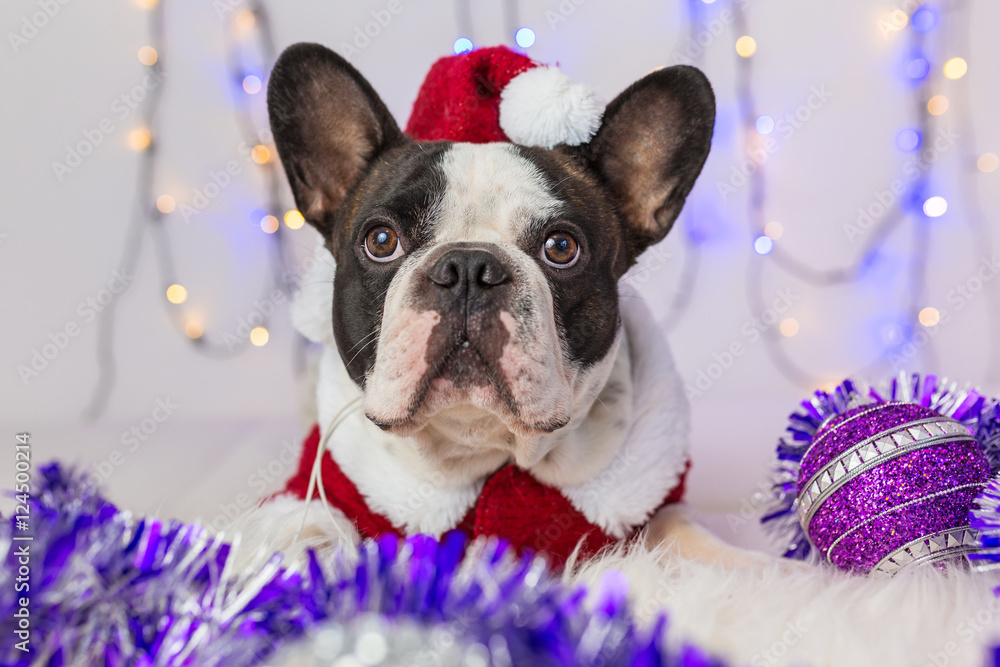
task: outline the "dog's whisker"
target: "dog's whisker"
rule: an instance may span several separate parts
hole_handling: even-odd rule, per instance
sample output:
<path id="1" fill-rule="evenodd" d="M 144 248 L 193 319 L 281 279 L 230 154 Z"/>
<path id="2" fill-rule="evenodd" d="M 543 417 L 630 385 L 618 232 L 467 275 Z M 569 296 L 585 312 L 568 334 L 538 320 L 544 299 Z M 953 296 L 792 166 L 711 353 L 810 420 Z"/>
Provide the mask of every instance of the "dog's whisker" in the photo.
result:
<path id="1" fill-rule="evenodd" d="M 349 367 L 354 360 L 371 345 L 378 340 L 373 338 L 360 349 L 359 348 L 358 352 L 344 365 Z"/>
<path id="2" fill-rule="evenodd" d="M 378 331 L 376 330 L 365 336 L 361 339 L 353 346 L 346 352 L 350 353 L 351 352 L 363 343 L 370 340 L 370 339 L 378 334 Z"/>

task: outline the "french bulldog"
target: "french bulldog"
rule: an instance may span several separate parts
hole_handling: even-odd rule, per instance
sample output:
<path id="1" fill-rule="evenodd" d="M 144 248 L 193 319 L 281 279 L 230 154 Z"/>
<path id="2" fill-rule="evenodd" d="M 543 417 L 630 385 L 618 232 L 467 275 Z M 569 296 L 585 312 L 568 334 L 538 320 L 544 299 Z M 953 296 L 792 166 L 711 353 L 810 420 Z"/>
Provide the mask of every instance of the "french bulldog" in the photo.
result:
<path id="1" fill-rule="evenodd" d="M 636 295 L 623 296 L 621 280 L 643 252 L 669 233 L 709 153 L 715 114 L 714 94 L 706 77 L 694 67 L 674 66 L 649 73 L 608 103 L 597 131 L 587 144 L 546 148 L 504 142 L 480 144 L 414 140 L 403 133 L 373 88 L 350 63 L 321 45 L 300 44 L 289 47 L 275 64 L 268 88 L 268 106 L 274 139 L 298 209 L 322 237 L 321 270 L 303 289 L 314 296 L 297 303 L 296 323 L 325 346 L 317 392 L 321 446 L 302 463 L 305 473 L 322 471 L 318 456 L 328 454 L 368 508 L 402 534 L 441 534 L 462 524 L 499 470 L 508 468 L 560 493 L 589 523 L 614 540 L 641 533 L 650 547 L 668 543 L 681 555 L 733 563 L 736 553 L 689 520 L 682 506 L 663 502 L 681 484 L 687 463 L 688 409 L 666 340 Z M 367 537 L 354 516 L 313 493 L 324 485 L 312 475 L 307 496 L 279 495 L 257 510 L 275 544 L 291 549 L 293 540 L 333 546 Z M 536 509 L 528 505 L 510 520 L 525 521 Z M 525 545 L 544 551 L 545 543 Z"/>

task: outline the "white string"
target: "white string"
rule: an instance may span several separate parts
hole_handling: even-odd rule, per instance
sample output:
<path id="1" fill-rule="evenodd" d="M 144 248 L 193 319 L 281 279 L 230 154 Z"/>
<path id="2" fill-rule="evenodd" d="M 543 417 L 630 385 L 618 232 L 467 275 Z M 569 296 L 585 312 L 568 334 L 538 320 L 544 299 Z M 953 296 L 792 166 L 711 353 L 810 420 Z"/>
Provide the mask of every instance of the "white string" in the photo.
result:
<path id="1" fill-rule="evenodd" d="M 342 537 L 346 538 L 340 523 L 333 514 L 326 496 L 322 480 L 321 462 L 330 438 L 337 428 L 361 405 L 363 398 L 359 396 L 343 407 L 331 420 L 321 439 L 316 452 L 303 507 L 303 516 L 299 527 L 293 539 L 292 544 L 298 542 L 307 520 L 312 499 L 317 486 L 325 509 L 332 523 Z"/>

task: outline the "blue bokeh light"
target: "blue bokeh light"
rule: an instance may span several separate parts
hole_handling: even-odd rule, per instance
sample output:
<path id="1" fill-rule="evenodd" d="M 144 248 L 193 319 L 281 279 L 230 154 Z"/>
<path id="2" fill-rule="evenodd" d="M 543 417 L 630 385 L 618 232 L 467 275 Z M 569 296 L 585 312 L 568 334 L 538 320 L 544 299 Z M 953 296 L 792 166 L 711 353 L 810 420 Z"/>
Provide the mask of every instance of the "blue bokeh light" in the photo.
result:
<path id="1" fill-rule="evenodd" d="M 523 27 L 516 31 L 515 36 L 515 40 L 518 45 L 523 48 L 530 48 L 535 42 L 536 37 L 534 32 L 531 28 Z"/>
<path id="2" fill-rule="evenodd" d="M 930 70 L 930 64 L 924 57 L 916 57 L 909 62 L 906 68 L 907 74 L 911 79 L 918 80 L 923 80 L 928 74 Z"/>
<path id="3" fill-rule="evenodd" d="M 258 208 L 255 208 L 250 211 L 249 216 L 248 216 L 251 224 L 255 226 L 259 226 L 264 217 L 267 215 L 266 212 Z"/>
<path id="4" fill-rule="evenodd" d="M 897 133 L 896 138 L 896 145 L 898 149 L 905 152 L 909 152 L 917 149 L 921 144 L 921 135 L 918 130 L 911 128 L 904 128 Z"/>
<path id="5" fill-rule="evenodd" d="M 936 27 L 938 20 L 937 13 L 930 7 L 926 5 L 922 5 L 910 16 L 910 24 L 913 30 L 919 33 L 926 33 Z"/>
<path id="6" fill-rule="evenodd" d="M 757 118 L 754 125 L 757 132 L 762 135 L 768 135 L 774 130 L 775 124 L 773 118 L 767 115 L 762 115 Z"/>
<path id="7" fill-rule="evenodd" d="M 468 52 L 473 50 L 474 46 L 471 40 L 464 37 L 459 37 L 454 43 L 454 50 L 455 54 L 459 54 Z"/>
<path id="8" fill-rule="evenodd" d="M 758 235 L 754 240 L 753 245 L 755 252 L 761 255 L 767 255 L 773 250 L 774 244 L 773 240 L 769 237 L 765 235 Z"/>
<path id="9" fill-rule="evenodd" d="M 878 341 L 888 351 L 897 349 L 908 341 L 912 333 L 912 330 L 908 320 L 903 316 L 886 316 L 875 322 Z"/>

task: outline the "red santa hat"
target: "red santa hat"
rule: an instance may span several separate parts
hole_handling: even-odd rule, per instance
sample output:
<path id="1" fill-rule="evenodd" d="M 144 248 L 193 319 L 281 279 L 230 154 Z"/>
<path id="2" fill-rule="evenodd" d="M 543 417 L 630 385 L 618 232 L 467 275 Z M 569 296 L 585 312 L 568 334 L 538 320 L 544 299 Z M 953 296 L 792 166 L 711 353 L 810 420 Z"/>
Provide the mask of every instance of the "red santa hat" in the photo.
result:
<path id="1" fill-rule="evenodd" d="M 545 66 L 502 45 L 442 58 L 433 65 L 420 89 L 405 132 L 416 140 L 445 140 L 476 143 L 511 141 L 518 144 L 551 148 L 559 144 L 576 145 L 588 142 L 600 126 L 604 106 L 590 89 L 571 80 L 555 66 Z"/>

